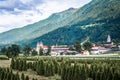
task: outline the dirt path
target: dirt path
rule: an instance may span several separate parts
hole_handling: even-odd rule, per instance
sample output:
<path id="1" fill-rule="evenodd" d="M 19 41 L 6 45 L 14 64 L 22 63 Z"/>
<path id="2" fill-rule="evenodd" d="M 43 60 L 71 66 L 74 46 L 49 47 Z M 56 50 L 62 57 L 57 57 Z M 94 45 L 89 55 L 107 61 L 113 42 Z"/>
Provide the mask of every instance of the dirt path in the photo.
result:
<path id="1" fill-rule="evenodd" d="M 0 60 L 0 67 L 10 67 L 11 60 Z"/>

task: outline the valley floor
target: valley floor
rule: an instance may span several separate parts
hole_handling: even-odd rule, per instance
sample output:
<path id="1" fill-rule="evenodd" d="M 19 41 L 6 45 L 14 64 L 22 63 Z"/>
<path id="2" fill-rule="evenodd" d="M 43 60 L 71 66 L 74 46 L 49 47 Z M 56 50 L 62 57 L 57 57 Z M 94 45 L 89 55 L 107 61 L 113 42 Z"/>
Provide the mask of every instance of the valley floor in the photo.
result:
<path id="1" fill-rule="evenodd" d="M 69 55 L 65 56 L 67 55 L 61 56 L 38 56 L 32 57 L 34 56 L 30 57 L 27 57 L 27 59 L 31 59 L 30 62 L 33 62 L 34 59 L 39 58 L 43 58 L 44 57 L 48 58 L 52 58 L 56 57 L 54 58 L 59 57 L 57 58 L 61 57 L 75 59 L 100 59 L 100 60 L 104 59 L 119 60 L 120 60 L 120 54 L 103 54 L 101 55 L 73 55 L 75 56 L 71 55 Z M 41 76 L 37 75 L 37 73 L 36 72 L 31 70 L 31 69 L 26 70 L 28 71 L 21 71 L 13 70 L 14 74 L 15 73 L 19 72 L 20 76 L 23 72 L 24 74 L 29 76 L 30 80 L 32 80 L 32 78 L 37 78 L 39 80 L 61 80 L 60 76 L 57 75 L 49 77 Z M 0 60 L 0 67 L 10 67 L 11 61 L 11 59 L 7 60 Z"/>

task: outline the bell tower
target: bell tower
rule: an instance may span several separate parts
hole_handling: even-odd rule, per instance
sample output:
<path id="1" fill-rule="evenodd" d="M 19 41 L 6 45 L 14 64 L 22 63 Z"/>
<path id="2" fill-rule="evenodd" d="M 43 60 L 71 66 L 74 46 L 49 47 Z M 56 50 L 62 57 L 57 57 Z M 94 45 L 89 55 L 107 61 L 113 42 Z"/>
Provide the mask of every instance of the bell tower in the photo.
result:
<path id="1" fill-rule="evenodd" d="M 43 48 L 43 43 L 41 42 L 37 42 L 36 49 L 36 50 L 39 56 L 39 52 L 40 48 Z"/>
<path id="2" fill-rule="evenodd" d="M 109 34 L 108 33 L 107 42 L 110 43 L 111 42 L 111 38 Z"/>

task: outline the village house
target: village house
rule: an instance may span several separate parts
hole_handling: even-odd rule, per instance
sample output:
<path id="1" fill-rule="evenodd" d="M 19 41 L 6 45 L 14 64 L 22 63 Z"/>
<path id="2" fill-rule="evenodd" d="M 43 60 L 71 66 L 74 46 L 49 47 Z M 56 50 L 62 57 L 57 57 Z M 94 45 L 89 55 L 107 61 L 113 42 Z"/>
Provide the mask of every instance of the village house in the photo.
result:
<path id="1" fill-rule="evenodd" d="M 51 46 L 51 54 L 50 52 L 51 56 L 61 55 L 60 54 L 60 53 L 65 52 L 69 49 L 66 45 L 58 45 L 60 46 L 56 45 L 55 46 Z M 36 48 L 36 50 L 39 56 L 40 47 L 41 48 L 42 48 L 44 53 L 46 53 L 48 49 L 48 46 L 43 45 L 43 43 L 42 42 L 38 42 Z"/>

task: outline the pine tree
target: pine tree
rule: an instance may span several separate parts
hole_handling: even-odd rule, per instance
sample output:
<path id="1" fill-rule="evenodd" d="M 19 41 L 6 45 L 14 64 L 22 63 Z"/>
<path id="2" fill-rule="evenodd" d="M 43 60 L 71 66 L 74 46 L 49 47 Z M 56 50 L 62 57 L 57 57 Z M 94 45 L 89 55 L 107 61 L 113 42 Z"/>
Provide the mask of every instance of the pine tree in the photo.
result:
<path id="1" fill-rule="evenodd" d="M 17 78 L 15 74 L 13 74 L 12 80 L 17 80 Z"/>
<path id="2" fill-rule="evenodd" d="M 10 80 L 12 75 L 13 74 L 7 73 L 7 80 Z"/>
<path id="3" fill-rule="evenodd" d="M 39 54 L 41 57 L 44 53 L 43 52 L 43 48 L 40 47 Z"/>
<path id="4" fill-rule="evenodd" d="M 51 77 L 52 76 L 53 76 L 55 72 L 53 71 L 55 71 L 54 66 L 52 60 L 50 63 L 49 69 L 50 73 L 49 71 Z"/>
<path id="5" fill-rule="evenodd" d="M 39 62 L 39 68 L 38 66 L 39 70 L 40 71 L 38 71 L 40 75 L 44 75 L 44 62 L 45 61 L 41 60 Z"/>
<path id="6" fill-rule="evenodd" d="M 26 71 L 27 69 L 27 63 L 25 58 L 23 61 L 23 66 L 22 67 L 23 71 Z"/>
<path id="7" fill-rule="evenodd" d="M 50 55 L 51 51 L 51 46 L 48 46 L 48 49 L 46 55 Z"/>
<path id="8" fill-rule="evenodd" d="M 58 72 L 58 67 L 59 65 L 57 61 L 56 60 L 52 60 L 53 61 L 54 69 L 56 71 L 54 71 L 56 75 Z"/>
<path id="9" fill-rule="evenodd" d="M 29 56 L 30 53 L 32 49 L 30 46 L 26 45 L 23 50 L 25 56 Z"/>
<path id="10" fill-rule="evenodd" d="M 11 64 L 12 65 L 10 65 L 12 69 L 15 69 L 15 62 L 13 58 L 12 57 Z"/>
<path id="11" fill-rule="evenodd" d="M 37 55 L 37 51 L 35 50 L 32 51 L 32 56 L 36 56 Z"/>
<path id="12" fill-rule="evenodd" d="M 81 52 L 82 51 L 81 47 L 81 43 L 78 41 L 76 41 L 74 45 L 75 49 L 77 52 Z"/>
<path id="13" fill-rule="evenodd" d="M 23 80 L 25 80 L 25 76 L 24 73 L 22 73 L 21 78 Z"/>
<path id="14" fill-rule="evenodd" d="M 16 80 L 20 80 L 20 78 L 18 72 L 16 74 Z"/>
<path id="15" fill-rule="evenodd" d="M 29 78 L 30 77 L 26 76 L 25 80 L 29 80 Z"/>
<path id="16" fill-rule="evenodd" d="M 49 64 L 47 62 L 45 65 L 45 71 L 44 75 L 47 76 L 49 76 Z"/>
<path id="17" fill-rule="evenodd" d="M 19 59 L 16 59 L 15 64 L 15 69 L 17 69 L 18 71 L 19 67 Z"/>
<path id="18" fill-rule="evenodd" d="M 3 70 L 1 73 L 1 80 L 4 80 L 5 72 Z"/>
<path id="19" fill-rule="evenodd" d="M 20 71 L 22 71 L 22 60 L 19 60 L 19 64 L 18 69 Z"/>

